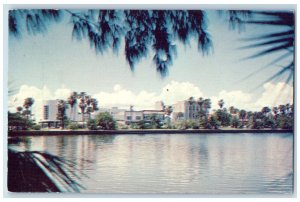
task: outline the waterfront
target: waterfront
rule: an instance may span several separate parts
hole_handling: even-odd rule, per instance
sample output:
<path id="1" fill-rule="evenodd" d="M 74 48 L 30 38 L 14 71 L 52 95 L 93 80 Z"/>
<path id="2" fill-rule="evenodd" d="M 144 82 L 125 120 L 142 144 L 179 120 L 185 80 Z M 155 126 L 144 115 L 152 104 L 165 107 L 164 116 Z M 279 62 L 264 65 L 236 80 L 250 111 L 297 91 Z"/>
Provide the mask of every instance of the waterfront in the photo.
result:
<path id="1" fill-rule="evenodd" d="M 84 193 L 171 193 L 178 194 L 182 193 L 199 194 L 292 194 L 293 186 L 293 133 L 273 133 L 257 134 L 253 133 L 231 134 L 164 134 L 130 135 L 82 135 L 21 137 L 24 141 L 12 147 L 21 151 L 46 151 L 77 163 L 75 169 L 81 177 L 80 183 L 85 187 Z"/>

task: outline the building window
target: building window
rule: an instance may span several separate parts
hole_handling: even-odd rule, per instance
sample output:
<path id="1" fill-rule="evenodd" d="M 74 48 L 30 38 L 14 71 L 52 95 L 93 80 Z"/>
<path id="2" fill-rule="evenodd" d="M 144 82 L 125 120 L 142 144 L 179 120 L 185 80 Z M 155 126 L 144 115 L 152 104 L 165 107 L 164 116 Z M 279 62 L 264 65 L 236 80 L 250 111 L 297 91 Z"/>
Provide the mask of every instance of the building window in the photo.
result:
<path id="1" fill-rule="evenodd" d="M 130 116 L 125 117 L 128 119 L 126 120 L 130 120 L 128 121 L 132 120 L 132 117 Z"/>
<path id="2" fill-rule="evenodd" d="M 141 120 L 141 116 L 136 116 L 136 120 L 139 120 L 137 121 Z"/>
<path id="3" fill-rule="evenodd" d="M 48 120 L 49 118 L 49 106 L 47 105 L 44 106 L 44 111 L 43 116 L 44 120 Z"/>

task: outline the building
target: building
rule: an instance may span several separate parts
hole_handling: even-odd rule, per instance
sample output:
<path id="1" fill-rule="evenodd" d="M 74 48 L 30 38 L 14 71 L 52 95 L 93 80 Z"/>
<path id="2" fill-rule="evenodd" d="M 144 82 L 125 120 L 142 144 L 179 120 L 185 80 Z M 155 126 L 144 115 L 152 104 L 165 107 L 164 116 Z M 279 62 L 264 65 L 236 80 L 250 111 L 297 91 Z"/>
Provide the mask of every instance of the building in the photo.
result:
<path id="1" fill-rule="evenodd" d="M 46 100 L 48 101 L 43 101 L 43 116 L 41 121 L 40 122 L 43 128 L 44 127 L 58 127 L 59 121 L 56 117 L 57 111 L 57 100 Z"/>
<path id="2" fill-rule="evenodd" d="M 113 118 L 117 121 L 120 121 L 121 122 L 125 120 L 124 118 L 125 112 L 127 110 L 123 109 L 119 109 L 118 107 L 112 107 L 111 109 L 107 109 L 103 108 L 98 111 L 99 112 L 108 112 L 111 116 L 112 114 Z"/>
<path id="3" fill-rule="evenodd" d="M 42 120 L 38 123 L 41 123 L 42 127 L 55 127 L 53 128 L 59 127 L 59 120 L 57 120 L 57 100 L 45 100 L 47 101 L 43 101 L 43 106 L 42 110 L 43 110 L 42 116 Z M 75 105 L 72 109 L 69 104 L 68 107 L 66 110 L 66 115 L 71 121 L 75 121 L 77 122 L 82 121 L 82 117 L 79 113 L 79 111 L 77 105 Z"/>
<path id="4" fill-rule="evenodd" d="M 163 110 L 164 108 L 164 103 L 162 101 L 158 101 L 156 102 L 155 103 L 155 110 Z"/>
<path id="5" fill-rule="evenodd" d="M 185 100 L 184 101 L 180 101 L 172 105 L 173 109 L 173 120 L 190 120 L 197 119 L 198 117 L 199 111 L 200 113 L 200 107 L 198 103 L 197 105 L 197 102 L 190 103 L 189 101 Z"/>
<path id="6" fill-rule="evenodd" d="M 130 111 L 125 111 L 124 119 L 126 124 L 128 125 L 132 123 L 136 123 L 140 121 L 150 122 L 153 116 L 154 116 L 162 121 L 164 121 L 165 116 L 165 112 L 162 110 L 143 110 L 139 111 L 129 110 Z"/>

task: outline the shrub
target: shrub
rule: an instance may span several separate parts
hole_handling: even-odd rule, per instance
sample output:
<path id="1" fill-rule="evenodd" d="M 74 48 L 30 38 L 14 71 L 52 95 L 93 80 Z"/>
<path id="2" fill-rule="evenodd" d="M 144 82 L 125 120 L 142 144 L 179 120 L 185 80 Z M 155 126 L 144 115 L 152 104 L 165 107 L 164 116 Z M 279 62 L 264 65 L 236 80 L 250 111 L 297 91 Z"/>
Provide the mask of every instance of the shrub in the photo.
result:
<path id="1" fill-rule="evenodd" d="M 75 130 L 79 129 L 79 125 L 76 123 L 70 123 L 67 128 L 71 130 Z"/>
<path id="2" fill-rule="evenodd" d="M 34 130 L 41 130 L 41 125 L 33 125 L 31 128 Z"/>
<path id="3" fill-rule="evenodd" d="M 116 130 L 117 128 L 117 124 L 116 122 L 111 115 L 107 112 L 102 112 L 97 115 L 95 121 L 96 119 L 96 126 L 100 128 L 100 129 L 107 130 Z"/>
<path id="4" fill-rule="evenodd" d="M 91 119 L 87 122 L 87 126 L 89 130 L 97 130 L 97 124 L 95 119 Z"/>

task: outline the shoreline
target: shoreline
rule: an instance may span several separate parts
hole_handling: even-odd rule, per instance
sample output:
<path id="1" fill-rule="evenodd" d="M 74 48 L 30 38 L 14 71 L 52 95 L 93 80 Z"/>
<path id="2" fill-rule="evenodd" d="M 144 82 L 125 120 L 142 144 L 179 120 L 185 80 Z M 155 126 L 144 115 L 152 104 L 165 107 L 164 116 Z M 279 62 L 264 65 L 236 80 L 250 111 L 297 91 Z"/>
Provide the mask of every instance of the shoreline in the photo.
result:
<path id="1" fill-rule="evenodd" d="M 257 129 L 189 129 L 185 130 L 171 129 L 147 129 L 143 130 L 136 129 L 132 130 L 55 130 L 41 131 L 43 130 L 37 131 L 8 131 L 8 137 L 27 136 L 38 136 L 61 135 L 114 135 L 129 134 L 127 135 L 134 134 L 185 134 L 185 133 L 189 134 L 193 134 L 200 133 L 198 134 L 209 133 L 293 133 L 293 130 L 283 129 L 263 129 L 265 130 Z"/>

